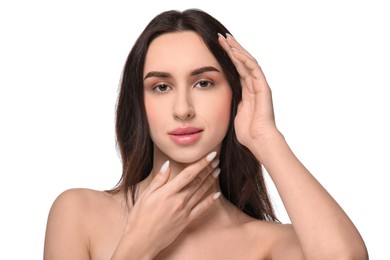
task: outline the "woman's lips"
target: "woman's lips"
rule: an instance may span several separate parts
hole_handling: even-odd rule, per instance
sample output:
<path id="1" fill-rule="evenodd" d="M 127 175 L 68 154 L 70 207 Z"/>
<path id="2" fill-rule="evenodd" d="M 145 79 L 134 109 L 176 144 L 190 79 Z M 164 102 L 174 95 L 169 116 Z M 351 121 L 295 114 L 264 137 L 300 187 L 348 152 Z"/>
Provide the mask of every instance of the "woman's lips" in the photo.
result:
<path id="1" fill-rule="evenodd" d="M 201 129 L 193 127 L 186 127 L 184 128 L 178 128 L 168 133 L 171 139 L 176 143 L 182 145 L 188 145 L 193 144 L 199 140 L 203 131 L 203 129 Z"/>

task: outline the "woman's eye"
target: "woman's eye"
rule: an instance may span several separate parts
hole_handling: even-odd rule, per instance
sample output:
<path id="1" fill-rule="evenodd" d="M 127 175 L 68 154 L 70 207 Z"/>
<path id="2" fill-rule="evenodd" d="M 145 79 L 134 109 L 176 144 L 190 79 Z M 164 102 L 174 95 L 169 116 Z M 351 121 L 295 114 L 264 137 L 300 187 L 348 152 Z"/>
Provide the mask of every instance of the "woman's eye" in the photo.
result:
<path id="1" fill-rule="evenodd" d="M 158 85 L 154 87 L 153 86 L 153 91 L 156 92 L 163 93 L 169 91 L 169 87 L 170 89 L 169 85 L 165 84 L 160 84 Z"/>
<path id="2" fill-rule="evenodd" d="M 199 86 L 201 88 L 206 88 L 210 87 L 214 85 L 215 84 L 211 82 L 206 80 L 202 80 L 198 82 L 197 82 L 195 86 Z"/>

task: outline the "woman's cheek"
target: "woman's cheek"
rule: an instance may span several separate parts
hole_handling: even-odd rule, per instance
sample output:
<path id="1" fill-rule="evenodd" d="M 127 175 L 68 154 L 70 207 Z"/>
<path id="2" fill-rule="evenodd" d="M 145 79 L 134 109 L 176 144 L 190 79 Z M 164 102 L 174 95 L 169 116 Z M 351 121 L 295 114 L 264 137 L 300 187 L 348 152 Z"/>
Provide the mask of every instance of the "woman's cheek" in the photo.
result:
<path id="1" fill-rule="evenodd" d="M 154 102 L 150 98 L 146 98 L 145 101 L 145 108 L 147 119 L 147 121 L 149 125 L 150 130 L 152 133 L 154 129 L 159 127 L 159 119 L 163 113 L 163 111 L 159 111 L 158 107 L 159 107 L 158 103 Z"/>
<path id="2" fill-rule="evenodd" d="M 219 93 L 219 95 L 214 96 L 207 100 L 208 101 L 203 100 L 203 107 L 202 105 L 203 114 L 208 117 L 209 122 L 216 125 L 216 126 L 227 129 L 230 120 L 231 100 L 231 96 L 230 92 L 226 91 L 225 93 Z"/>

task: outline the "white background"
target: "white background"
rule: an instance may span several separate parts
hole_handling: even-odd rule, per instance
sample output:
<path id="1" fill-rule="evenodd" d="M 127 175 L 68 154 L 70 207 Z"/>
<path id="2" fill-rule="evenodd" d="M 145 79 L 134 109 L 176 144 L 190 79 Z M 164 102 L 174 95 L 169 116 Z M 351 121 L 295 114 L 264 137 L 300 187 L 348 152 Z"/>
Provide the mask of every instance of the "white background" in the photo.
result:
<path id="1" fill-rule="evenodd" d="M 122 67 L 134 41 L 152 17 L 161 12 L 170 9 L 201 8 L 219 19 L 246 48 L 256 57 L 263 68 L 273 91 L 277 124 L 298 157 L 343 207 L 363 236 L 372 259 L 388 259 L 389 210 L 387 201 L 390 197 L 388 181 L 389 139 L 390 42 L 389 37 L 390 16 L 386 1 L 263 1 L 246 1 L 211 3 L 199 1 L 143 1 L 135 3 L 130 1 L 11 1 L 0 3 L 0 210 L 1 259 L 42 259 L 44 235 L 47 215 L 54 199 L 64 190 L 75 187 L 83 187 L 101 190 L 112 188 L 119 180 L 121 167 L 115 148 L 114 123 L 115 105 Z M 289 221 L 277 194 L 270 182 L 273 200 L 280 218 L 284 223 Z"/>

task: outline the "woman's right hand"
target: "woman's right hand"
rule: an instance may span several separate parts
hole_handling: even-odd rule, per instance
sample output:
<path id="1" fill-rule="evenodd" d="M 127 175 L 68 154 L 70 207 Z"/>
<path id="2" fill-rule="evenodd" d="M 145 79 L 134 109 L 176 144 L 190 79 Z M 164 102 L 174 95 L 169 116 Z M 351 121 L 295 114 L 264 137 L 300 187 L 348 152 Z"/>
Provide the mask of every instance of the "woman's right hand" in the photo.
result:
<path id="1" fill-rule="evenodd" d="M 213 160 L 216 156 L 216 152 L 213 152 L 186 168 L 168 183 L 170 172 L 169 161 L 165 162 L 160 171 L 154 178 L 150 184 L 140 196 L 132 208 L 128 217 L 126 229 L 113 255 L 112 260 L 117 259 L 151 259 L 167 246 L 171 244 L 186 227 L 195 219 L 212 206 L 214 201 L 219 197 L 220 193 L 213 193 L 206 197 L 203 197 L 215 181 L 219 173 L 220 169 L 215 169 L 218 164 L 218 159 Z"/>

